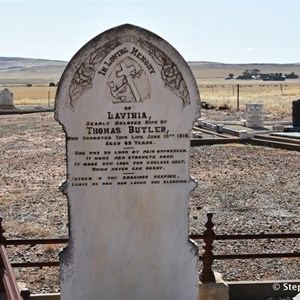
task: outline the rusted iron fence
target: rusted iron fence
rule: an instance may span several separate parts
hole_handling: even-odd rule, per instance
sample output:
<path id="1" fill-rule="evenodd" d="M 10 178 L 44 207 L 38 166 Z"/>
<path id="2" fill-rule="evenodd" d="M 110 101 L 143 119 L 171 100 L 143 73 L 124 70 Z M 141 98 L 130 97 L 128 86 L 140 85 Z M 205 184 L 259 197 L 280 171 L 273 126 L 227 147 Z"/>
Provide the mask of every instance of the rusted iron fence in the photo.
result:
<path id="1" fill-rule="evenodd" d="M 26 240 L 16 239 L 12 239 L 10 240 L 6 240 L 6 246 L 31 245 L 29 246 L 42 245 L 67 244 L 68 240 L 69 239 L 30 239 Z M 59 262 L 57 261 L 42 261 L 44 262 L 38 261 L 40 262 L 31 262 L 15 263 L 11 263 L 12 268 L 13 267 L 50 267 L 59 266 Z"/>
<path id="2" fill-rule="evenodd" d="M 196 234 L 190 235 L 190 238 L 194 240 L 204 240 L 204 247 L 203 245 L 204 253 L 199 258 L 203 263 L 203 268 L 200 274 L 200 278 L 201 282 L 215 282 L 215 278 L 212 269 L 213 260 L 238 259 L 271 258 L 300 258 L 300 253 L 266 253 L 244 254 L 225 254 L 221 255 L 215 254 L 212 251 L 214 247 L 212 245 L 214 241 L 221 240 L 246 240 L 269 239 L 289 239 L 300 238 L 300 233 L 273 234 L 250 234 L 222 235 L 216 235 L 213 229 L 214 225 L 212 221 L 213 214 L 208 212 L 207 217 L 208 219 L 205 225 L 206 229 L 203 234 Z"/>
<path id="3" fill-rule="evenodd" d="M 19 289 L 15 276 L 6 251 L 6 243 L 7 241 L 3 235 L 4 231 L 1 224 L 2 220 L 2 218 L 0 218 L 0 271 L 2 282 L 2 287 L 0 283 L 0 286 L 4 289 L 6 296 L 7 300 L 28 300 L 30 296 L 30 291 L 27 289 L 23 289 L 20 293 Z"/>
<path id="4" fill-rule="evenodd" d="M 300 253 L 266 253 L 244 254 L 225 254 L 219 255 L 213 253 L 213 245 L 214 241 L 223 240 L 247 240 L 270 239 L 296 239 L 300 238 L 300 233 L 270 234 L 250 234 L 220 235 L 216 235 L 214 231 L 214 225 L 212 221 L 213 215 L 212 213 L 207 213 L 207 221 L 205 225 L 206 229 L 203 234 L 193 234 L 189 237 L 194 240 L 203 240 L 204 242 L 203 248 L 204 250 L 203 254 L 199 256 L 199 260 L 201 260 L 203 265 L 202 271 L 200 273 L 200 281 L 204 283 L 207 282 L 215 282 L 215 278 L 212 269 L 212 265 L 215 260 L 237 259 L 272 258 L 300 258 Z M 4 232 L 1 222 L 3 218 L 0 218 L 0 235 L 1 257 L 0 264 L 2 280 L 6 291 L 6 293 L 11 293 L 12 297 L 8 300 L 25 300 L 29 299 L 30 293 L 28 290 L 21 291 L 21 299 L 18 293 L 18 289 L 12 269 L 12 267 L 48 267 L 59 266 L 59 261 L 28 262 L 18 263 L 10 263 L 6 251 L 6 246 L 32 245 L 31 246 L 43 244 L 49 245 L 54 244 L 66 244 L 69 239 L 34 239 L 26 240 L 16 239 L 6 240 L 3 234 Z"/>

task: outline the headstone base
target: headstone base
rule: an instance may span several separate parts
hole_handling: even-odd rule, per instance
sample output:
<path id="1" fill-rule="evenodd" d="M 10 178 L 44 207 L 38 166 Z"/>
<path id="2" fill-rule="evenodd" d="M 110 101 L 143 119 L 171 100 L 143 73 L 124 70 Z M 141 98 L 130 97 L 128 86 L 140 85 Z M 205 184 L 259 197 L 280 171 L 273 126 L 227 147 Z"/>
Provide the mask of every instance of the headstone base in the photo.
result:
<path id="1" fill-rule="evenodd" d="M 272 129 L 273 131 L 277 131 L 282 132 L 284 130 L 284 126 L 280 124 L 276 124 L 274 125 L 273 125 Z"/>
<path id="2" fill-rule="evenodd" d="M 300 132 L 300 126 L 298 127 L 294 127 L 290 126 L 292 127 L 285 127 L 283 131 L 286 132 Z"/>
<path id="3" fill-rule="evenodd" d="M 199 299 L 208 300 L 229 300 L 229 288 L 222 278 L 220 273 L 214 272 L 216 282 L 212 282 L 204 283 L 200 282 L 199 285 Z"/>
<path id="4" fill-rule="evenodd" d="M 239 138 L 244 140 L 247 139 L 248 139 L 248 132 L 246 130 L 243 130 L 239 131 Z"/>
<path id="5" fill-rule="evenodd" d="M 17 109 L 14 105 L 0 105 L 0 110 L 8 110 Z"/>

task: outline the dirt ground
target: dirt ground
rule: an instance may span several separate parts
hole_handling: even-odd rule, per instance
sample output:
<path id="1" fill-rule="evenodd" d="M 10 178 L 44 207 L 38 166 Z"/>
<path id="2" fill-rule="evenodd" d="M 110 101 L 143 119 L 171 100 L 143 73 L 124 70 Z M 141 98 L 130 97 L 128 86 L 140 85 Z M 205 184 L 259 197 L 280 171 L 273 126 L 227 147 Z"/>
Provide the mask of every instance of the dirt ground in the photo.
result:
<path id="1" fill-rule="evenodd" d="M 207 212 L 214 213 L 215 232 L 219 234 L 254 233 L 300 233 L 300 152 L 248 145 L 230 144 L 226 145 L 203 146 L 191 148 L 190 174 L 198 181 L 198 187 L 191 193 L 190 218 L 190 233 L 204 233 Z M 1 145 L 0 154 L 0 176 L 1 180 L 0 199 L 1 215 L 7 239 L 52 238 L 66 238 L 68 234 L 67 225 L 68 220 L 67 201 L 57 188 L 66 179 L 65 148 L 65 138 L 61 127 L 53 118 L 53 112 L 22 115 L 0 115 L 0 139 Z M 226 281 L 253 280 L 288 280 L 300 279 L 300 258 L 288 259 L 261 259 L 214 261 L 214 270 L 220 272 Z M 300 252 L 299 239 L 290 240 L 242 241 L 237 242 L 225 241 L 217 241 L 214 245 L 216 254 L 290 252 Z M 59 292 L 59 269 L 54 268 L 19 268 L 15 269 L 18 280 L 26 283 L 29 289 L 34 293 Z M 44 245 L 31 247 L 27 246 L 17 247 L 9 246 L 8 251 L 13 262 L 58 260 L 58 254 L 63 246 Z M 214 120 L 238 120 L 246 118 L 243 111 L 226 111 L 210 110 L 202 112 L 202 118 Z M 282 121 L 291 120 L 290 116 L 275 116 L 268 114 L 265 120 Z M 200 249 L 203 243 L 199 242 Z"/>

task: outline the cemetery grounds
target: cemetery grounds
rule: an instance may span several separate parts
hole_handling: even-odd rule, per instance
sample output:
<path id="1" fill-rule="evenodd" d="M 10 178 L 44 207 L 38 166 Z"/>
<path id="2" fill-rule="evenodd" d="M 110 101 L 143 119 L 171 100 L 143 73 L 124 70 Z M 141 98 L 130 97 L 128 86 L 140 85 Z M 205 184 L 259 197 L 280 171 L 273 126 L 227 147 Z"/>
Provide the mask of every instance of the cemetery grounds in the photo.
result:
<path id="1" fill-rule="evenodd" d="M 237 85 L 239 85 L 239 107 L 241 110 L 245 109 L 247 103 L 259 103 L 264 104 L 265 110 L 275 115 L 291 115 L 291 102 L 299 98 L 300 92 L 300 79 L 296 80 L 280 82 L 249 81 L 241 80 L 224 80 L 220 79 L 204 80 L 196 77 L 201 95 L 201 100 L 208 103 L 213 106 L 237 109 Z M 38 85 L 34 85 L 30 87 L 23 84 L 17 84 L 8 86 L 1 84 L 0 89 L 7 87 L 14 93 L 14 102 L 16 106 L 53 106 L 55 98 L 56 90 L 56 86 Z"/>
<path id="2" fill-rule="evenodd" d="M 290 151 L 258 146 L 235 144 L 192 147 L 190 164 L 191 174 L 198 182 L 198 187 L 191 193 L 190 218 L 190 234 L 201 233 L 205 230 L 206 213 L 210 212 L 214 213 L 215 233 L 221 234 L 300 233 L 300 152 Z M 54 121 L 52 111 L 25 115 L 0 115 L 1 162 L 0 167 L 1 186 L 0 195 L 1 216 L 4 220 L 5 236 L 10 239 L 53 238 L 66 238 L 68 234 L 67 229 L 67 200 L 58 190 L 59 185 L 65 180 L 66 175 L 64 134 L 60 125 Z M 274 121 L 291 121 L 291 103 L 300 96 L 300 82 L 286 83 L 240 83 L 240 110 L 236 110 L 236 81 L 216 81 L 199 82 L 201 99 L 216 108 L 202 111 L 201 117 L 208 120 L 223 121 L 245 119 L 245 103 L 263 103 L 265 107 L 265 120 Z M 258 280 L 299 280 L 300 261 L 296 258 L 278 259 L 227 260 L 214 262 L 213 269 L 221 273 L 225 281 Z M 285 240 L 247 241 L 218 241 L 214 243 L 216 253 L 220 254 L 288 252 L 300 252 L 299 240 Z M 59 272 L 57 267 L 46 268 L 19 268 L 15 269 L 18 280 L 24 282 L 33 293 L 59 292 Z M 56 87 L 41 86 L 23 87 L 7 87 L 14 93 L 15 105 L 44 106 L 53 106 Z M 51 245 L 8 247 L 9 254 L 13 262 L 58 260 L 58 256 L 61 246 Z M 199 244 L 200 252 L 203 245 Z"/>

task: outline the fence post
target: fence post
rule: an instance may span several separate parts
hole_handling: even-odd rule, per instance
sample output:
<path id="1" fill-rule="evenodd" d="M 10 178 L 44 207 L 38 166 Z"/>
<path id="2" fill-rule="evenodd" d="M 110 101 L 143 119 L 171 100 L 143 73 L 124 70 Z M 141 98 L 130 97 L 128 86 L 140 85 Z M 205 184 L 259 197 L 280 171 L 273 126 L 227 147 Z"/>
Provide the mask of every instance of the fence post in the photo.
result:
<path id="1" fill-rule="evenodd" d="M 6 249 L 7 241 L 3 234 L 6 231 L 3 229 L 2 222 L 3 220 L 0 216 L 0 267 L 3 268 L 4 275 L 2 279 L 3 283 L 3 286 L 8 299 L 21 300 L 21 296 L 23 300 L 29 300 L 31 292 L 27 289 L 23 289 L 20 293 L 19 288 L 14 273 L 7 254 Z"/>
<path id="2" fill-rule="evenodd" d="M 203 234 L 203 239 L 205 244 L 203 247 L 204 251 L 203 256 L 203 268 L 200 274 L 200 280 L 202 283 L 207 282 L 216 282 L 214 274 L 211 268 L 214 260 L 214 256 L 212 251 L 214 247 L 213 248 L 212 244 L 214 240 L 215 234 L 213 230 L 214 225 L 212 221 L 213 214 L 208 212 L 207 217 L 208 219 L 205 225 L 206 229 L 207 228 Z"/>
<path id="3" fill-rule="evenodd" d="M 237 110 L 239 110 L 239 87 L 240 87 L 238 83 L 237 85 Z"/>
<path id="4" fill-rule="evenodd" d="M 28 290 L 30 289 L 23 289 L 20 293 L 20 294 L 23 299 L 24 300 L 28 300 L 32 298 L 30 298 L 31 292 Z"/>
<path id="5" fill-rule="evenodd" d="M 3 234 L 5 231 L 2 226 L 2 222 L 3 220 L 1 216 L 0 218 L 0 245 L 6 245 L 6 239 Z"/>
<path id="6" fill-rule="evenodd" d="M 280 83 L 280 88 L 282 95 L 283 96 L 284 96 L 283 87 L 282 83 L 281 85 Z"/>

